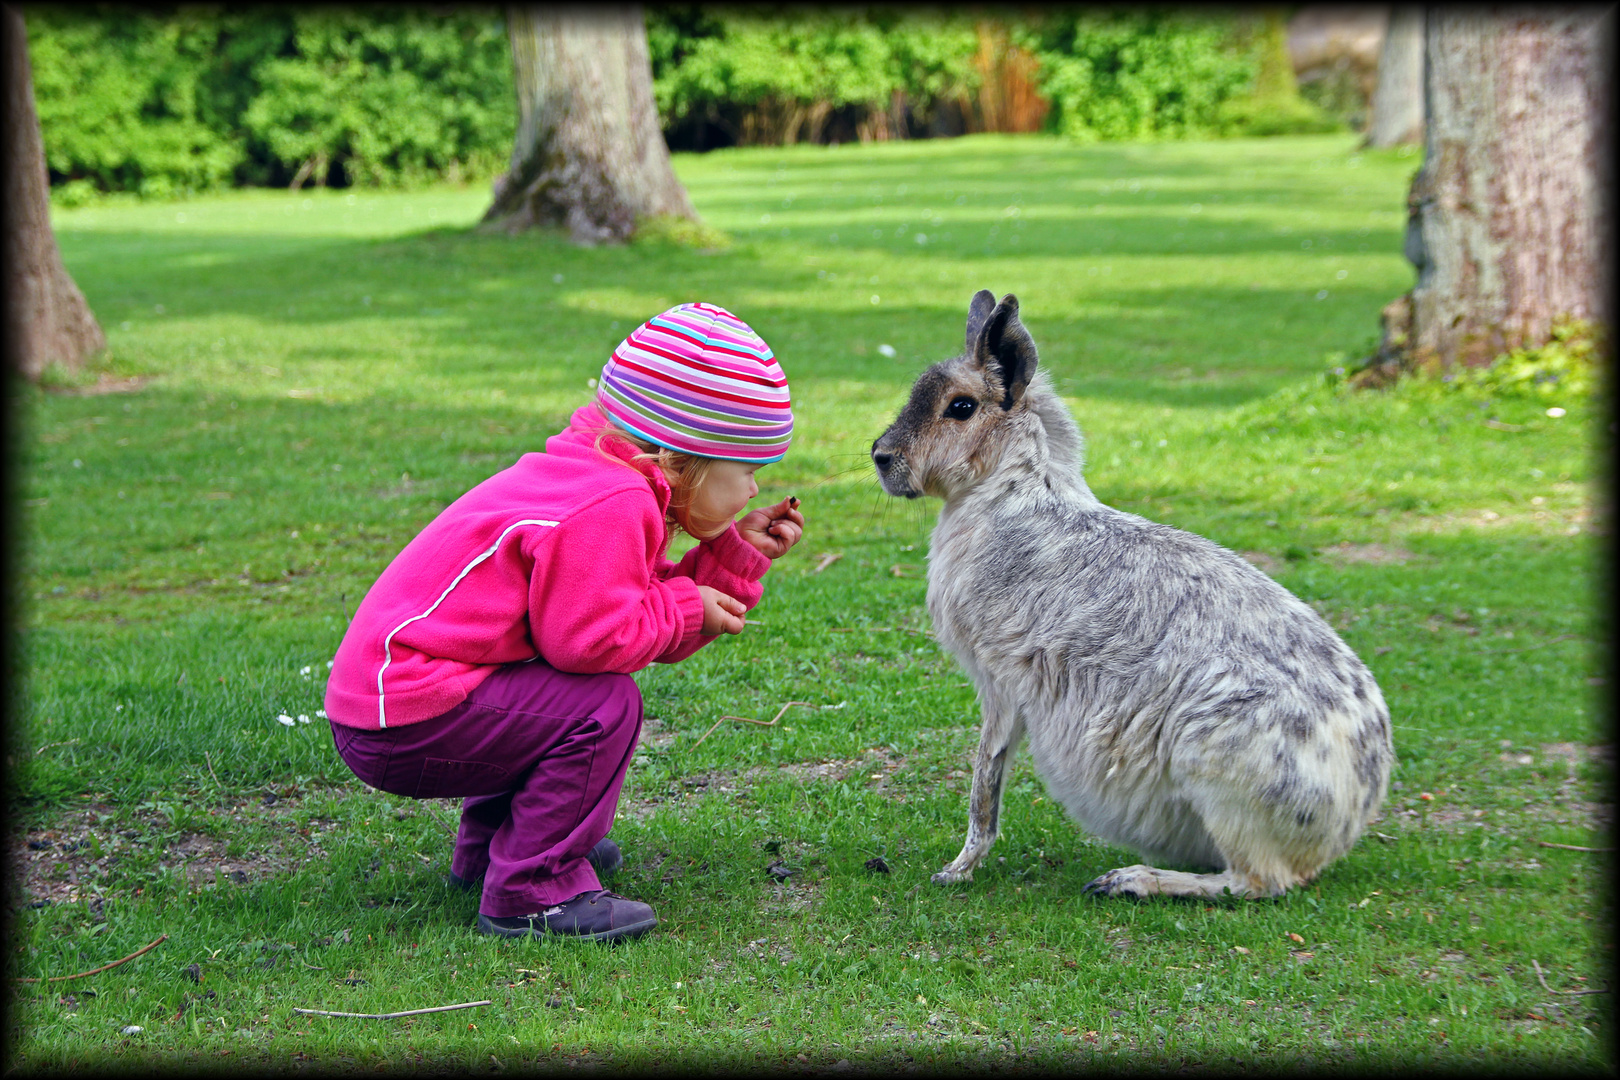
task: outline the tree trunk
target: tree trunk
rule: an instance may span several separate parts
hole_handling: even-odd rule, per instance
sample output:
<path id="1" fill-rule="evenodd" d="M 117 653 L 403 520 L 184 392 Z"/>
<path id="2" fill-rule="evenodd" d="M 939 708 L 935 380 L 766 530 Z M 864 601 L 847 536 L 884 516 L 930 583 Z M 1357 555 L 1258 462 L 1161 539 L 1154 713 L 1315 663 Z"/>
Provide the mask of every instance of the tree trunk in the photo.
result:
<path id="1" fill-rule="evenodd" d="M 32 87 L 24 21 L 18 9 L 5 5 L 0 12 L 5 37 L 7 156 L 5 195 L 7 337 L 17 371 L 35 381 L 49 364 L 58 363 L 71 370 L 81 367 L 87 357 L 105 347 L 105 335 L 62 261 L 50 222 L 47 175 Z"/>
<path id="2" fill-rule="evenodd" d="M 1426 158 L 1410 189 L 1406 253 L 1419 272 L 1414 290 L 1385 308 L 1385 341 L 1362 382 L 1375 384 L 1403 369 L 1444 370 L 1454 365 L 1480 366 L 1512 348 L 1544 345 L 1555 322 L 1567 318 L 1605 322 L 1608 287 L 1604 245 L 1608 235 L 1610 48 L 1613 9 L 1488 9 L 1438 7 L 1426 13 Z"/>
<path id="3" fill-rule="evenodd" d="M 493 202 L 483 221 L 511 232 L 539 226 L 564 226 L 577 243 L 617 242 L 632 236 L 639 218 L 668 215 L 698 219 L 686 191 L 675 176 L 656 115 L 644 18 L 639 5 L 588 9 L 533 4 L 506 10 L 520 114 L 510 170 L 495 183 Z"/>
<path id="4" fill-rule="evenodd" d="M 1392 10 L 1378 61 L 1376 87 L 1372 96 L 1371 117 L 1365 145 L 1372 147 L 1387 147 L 1419 143 L 1423 140 L 1424 118 L 1424 95 L 1423 8 L 1399 6 Z"/>

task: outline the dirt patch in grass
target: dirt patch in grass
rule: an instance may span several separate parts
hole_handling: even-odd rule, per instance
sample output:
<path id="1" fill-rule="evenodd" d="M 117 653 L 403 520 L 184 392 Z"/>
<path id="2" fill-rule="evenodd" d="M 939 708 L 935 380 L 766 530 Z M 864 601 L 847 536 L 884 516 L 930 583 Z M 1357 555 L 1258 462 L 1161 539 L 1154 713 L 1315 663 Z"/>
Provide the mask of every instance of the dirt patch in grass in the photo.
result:
<path id="1" fill-rule="evenodd" d="M 48 391 L 64 396 L 74 396 L 85 397 L 111 394 L 132 393 L 140 390 L 152 381 L 153 376 L 135 376 L 120 378 L 107 372 L 101 372 L 94 383 L 48 387 Z"/>
<path id="2" fill-rule="evenodd" d="M 129 891 L 127 886 L 113 884 L 119 871 L 134 866 L 148 873 L 179 870 L 193 887 L 223 884 L 243 886 L 293 871 L 310 861 L 328 858 L 321 842 L 337 823 L 320 817 L 301 824 L 293 820 L 304 797 L 280 797 L 268 793 L 192 811 L 178 819 L 156 809 L 129 810 L 98 802 L 69 813 L 45 826 L 9 834 L 6 847 L 11 869 L 11 905 L 15 908 L 114 897 Z M 232 844 L 249 823 L 273 826 L 267 832 L 254 831 L 255 841 L 250 850 L 231 852 Z"/>
<path id="3" fill-rule="evenodd" d="M 1533 504 L 1527 509 L 1510 509 L 1506 512 L 1483 509 L 1433 515 L 1410 515 L 1409 522 L 1414 530 L 1437 534 L 1454 535 L 1464 530 L 1492 531 L 1508 527 L 1529 527 L 1544 535 L 1606 535 L 1609 516 L 1606 508 L 1597 508 L 1588 496 L 1575 506 L 1544 504 Z"/>
<path id="4" fill-rule="evenodd" d="M 1377 543 L 1355 544 L 1347 541 L 1321 549 L 1318 554 L 1324 561 L 1341 566 L 1349 564 L 1401 565 L 1423 558 L 1411 551 L 1392 545 Z"/>
<path id="5" fill-rule="evenodd" d="M 1239 553 L 1242 558 L 1269 575 L 1274 576 L 1286 565 L 1283 560 L 1265 552 L 1257 551 L 1244 551 Z"/>
<path id="6" fill-rule="evenodd" d="M 1430 793 L 1405 790 L 1393 790 L 1373 829 L 1387 831 L 1439 827 L 1454 831 L 1482 828 L 1520 840 L 1537 841 L 1549 827 L 1576 827 L 1602 835 L 1612 830 L 1615 807 L 1598 785 L 1582 779 L 1575 769 L 1579 762 L 1613 763 L 1613 746 L 1555 742 L 1539 746 L 1539 754 L 1506 748 L 1498 759 L 1504 769 L 1479 778 L 1489 786 L 1508 789 L 1515 787 L 1514 775 L 1523 776 L 1523 769 L 1546 770 L 1530 774 L 1538 781 L 1563 774 L 1555 793 L 1527 799 L 1515 806 L 1480 806 L 1464 784 Z"/>
<path id="7" fill-rule="evenodd" d="M 907 761 L 887 747 L 873 747 L 859 758 L 834 758 L 756 766 L 743 770 L 718 770 L 688 775 L 659 791 L 621 798 L 617 816 L 639 822 L 663 808 L 677 807 L 711 794 L 728 797 L 748 792 L 762 783 L 774 779 L 788 779 L 800 785 L 816 783 L 846 783 L 867 785 L 890 800 L 905 802 L 907 796 L 897 788 L 896 777 L 905 767 Z"/>
<path id="8" fill-rule="evenodd" d="M 1590 761 L 1600 763 L 1612 768 L 1614 761 L 1614 748 L 1611 744 L 1588 745 L 1569 742 L 1541 744 L 1540 748 L 1545 759 L 1563 761 L 1572 769 L 1581 762 Z"/>
<path id="9" fill-rule="evenodd" d="M 762 894 L 759 906 L 763 914 L 778 917 L 797 917 L 805 915 L 819 905 L 823 889 L 813 881 L 803 880 L 799 873 L 782 880 L 770 880 Z"/>

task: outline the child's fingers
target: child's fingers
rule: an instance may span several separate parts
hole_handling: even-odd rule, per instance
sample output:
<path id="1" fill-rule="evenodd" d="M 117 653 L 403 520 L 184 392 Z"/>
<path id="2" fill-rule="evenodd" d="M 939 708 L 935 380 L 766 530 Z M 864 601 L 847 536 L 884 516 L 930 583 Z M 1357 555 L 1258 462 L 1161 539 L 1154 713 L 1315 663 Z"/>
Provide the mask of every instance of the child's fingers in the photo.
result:
<path id="1" fill-rule="evenodd" d="M 788 508 L 774 518 L 771 524 L 766 530 L 774 535 L 780 535 L 779 527 L 789 523 L 801 530 L 805 527 L 805 520 L 803 515 L 798 509 Z"/>

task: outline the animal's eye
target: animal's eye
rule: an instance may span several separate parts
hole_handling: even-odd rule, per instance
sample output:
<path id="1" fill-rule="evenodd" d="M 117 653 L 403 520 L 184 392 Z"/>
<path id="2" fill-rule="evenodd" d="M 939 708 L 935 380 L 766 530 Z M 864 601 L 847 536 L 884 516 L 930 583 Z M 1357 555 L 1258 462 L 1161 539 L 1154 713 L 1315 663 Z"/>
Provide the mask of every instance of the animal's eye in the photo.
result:
<path id="1" fill-rule="evenodd" d="M 961 421 L 970 418 L 976 410 L 978 404 L 972 397 L 960 396 L 952 400 L 945 411 L 944 416 L 948 418 Z"/>

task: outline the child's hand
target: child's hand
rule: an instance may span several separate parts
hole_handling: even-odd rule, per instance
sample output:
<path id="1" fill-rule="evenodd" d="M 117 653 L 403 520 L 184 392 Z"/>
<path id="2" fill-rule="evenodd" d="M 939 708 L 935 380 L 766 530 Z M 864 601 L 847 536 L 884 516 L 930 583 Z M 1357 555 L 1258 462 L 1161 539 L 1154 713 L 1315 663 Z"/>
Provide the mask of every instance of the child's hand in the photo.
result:
<path id="1" fill-rule="evenodd" d="M 723 633 L 740 634 L 744 628 L 747 608 L 741 601 L 709 586 L 697 585 L 698 590 L 703 601 L 704 615 L 701 631 L 704 635 L 711 636 Z"/>
<path id="2" fill-rule="evenodd" d="M 799 502 L 796 497 L 790 497 L 777 504 L 747 513 L 736 524 L 741 537 L 770 559 L 780 558 L 797 543 L 802 536 L 805 520 L 798 508 Z"/>

